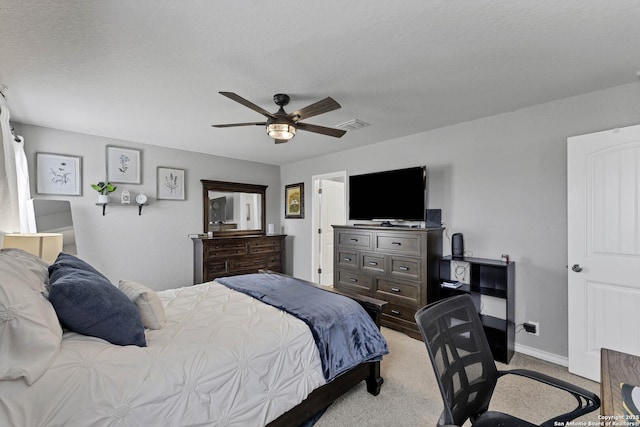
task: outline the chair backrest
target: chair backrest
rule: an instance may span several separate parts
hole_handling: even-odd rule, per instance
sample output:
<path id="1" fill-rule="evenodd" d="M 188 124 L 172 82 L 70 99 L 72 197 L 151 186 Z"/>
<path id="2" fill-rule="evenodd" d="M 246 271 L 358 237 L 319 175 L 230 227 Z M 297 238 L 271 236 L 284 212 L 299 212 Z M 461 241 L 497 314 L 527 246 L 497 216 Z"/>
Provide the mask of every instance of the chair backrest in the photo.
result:
<path id="1" fill-rule="evenodd" d="M 478 313 L 471 297 L 465 294 L 438 301 L 419 310 L 415 316 L 429 354 L 444 403 L 444 410 L 437 425 L 452 424 L 461 425 L 468 419 L 472 419 L 487 411 L 490 400 L 497 381 L 498 375 L 494 360 Z"/>

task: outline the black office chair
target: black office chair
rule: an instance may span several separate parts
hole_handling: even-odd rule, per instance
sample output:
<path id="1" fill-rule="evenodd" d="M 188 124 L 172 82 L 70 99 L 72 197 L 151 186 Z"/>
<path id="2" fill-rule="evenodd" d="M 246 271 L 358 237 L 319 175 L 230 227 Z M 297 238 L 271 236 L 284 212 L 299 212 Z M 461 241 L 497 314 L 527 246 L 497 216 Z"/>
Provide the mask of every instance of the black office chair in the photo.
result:
<path id="1" fill-rule="evenodd" d="M 600 401 L 597 395 L 574 385 L 533 371 L 518 369 L 507 371 L 498 371 L 495 364 L 480 318 L 470 295 L 465 294 L 438 301 L 419 310 L 415 316 L 428 351 L 444 403 L 444 409 L 438 422 L 437 427 L 452 426 L 460 426 L 469 419 L 474 427 L 536 427 L 535 425 L 510 415 L 487 410 L 498 378 L 506 374 L 513 374 L 529 378 L 567 391 L 577 399 L 579 405 L 572 411 L 553 418 L 543 423 L 539 427 L 548 427 L 560 425 L 599 408 Z"/>

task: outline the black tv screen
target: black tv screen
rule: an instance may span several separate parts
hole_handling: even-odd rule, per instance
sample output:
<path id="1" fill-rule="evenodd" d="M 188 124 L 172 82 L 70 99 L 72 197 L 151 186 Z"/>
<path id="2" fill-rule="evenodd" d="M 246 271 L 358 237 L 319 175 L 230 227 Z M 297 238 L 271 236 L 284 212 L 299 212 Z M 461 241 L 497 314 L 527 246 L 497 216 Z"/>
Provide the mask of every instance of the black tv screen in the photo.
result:
<path id="1" fill-rule="evenodd" d="M 426 166 L 409 168 L 349 176 L 349 220 L 395 220 L 418 221 L 424 221 L 425 205 Z"/>

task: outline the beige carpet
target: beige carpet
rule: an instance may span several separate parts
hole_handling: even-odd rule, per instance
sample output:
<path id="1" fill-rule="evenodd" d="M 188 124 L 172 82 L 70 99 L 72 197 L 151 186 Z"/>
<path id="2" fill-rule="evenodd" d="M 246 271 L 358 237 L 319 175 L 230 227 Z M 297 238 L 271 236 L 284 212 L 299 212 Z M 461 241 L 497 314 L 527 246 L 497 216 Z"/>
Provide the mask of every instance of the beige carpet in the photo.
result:
<path id="1" fill-rule="evenodd" d="M 373 426 L 399 426 L 403 427 L 434 426 L 442 410 L 441 399 L 424 344 L 401 333 L 384 327 L 382 331 L 389 344 L 390 354 L 386 356 L 382 362 L 381 369 L 384 382 L 379 396 L 373 396 L 367 393 L 364 382 L 356 387 L 332 404 L 316 424 L 316 427 Z M 492 400 L 491 409 L 506 412 L 520 417 L 534 423 L 540 423 L 554 415 L 572 410 L 577 402 L 569 395 L 533 381 L 514 376 L 507 376 L 500 379 Z M 499 370 L 521 368 L 539 371 L 575 384 L 599 394 L 599 384 L 586 379 L 569 374 L 566 368 L 517 353 L 509 365 L 498 364 Z M 580 418 L 585 421 L 597 421 L 598 411 Z"/>

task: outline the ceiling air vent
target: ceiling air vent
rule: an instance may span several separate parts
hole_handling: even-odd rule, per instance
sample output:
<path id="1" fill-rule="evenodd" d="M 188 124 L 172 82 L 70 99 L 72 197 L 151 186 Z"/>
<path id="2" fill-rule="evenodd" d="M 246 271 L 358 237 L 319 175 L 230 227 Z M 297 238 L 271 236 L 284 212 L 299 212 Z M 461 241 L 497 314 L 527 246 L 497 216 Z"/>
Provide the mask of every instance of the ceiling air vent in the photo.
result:
<path id="1" fill-rule="evenodd" d="M 369 126 L 369 123 L 367 123 L 358 119 L 353 119 L 337 125 L 335 127 L 347 130 L 355 130 Z"/>

